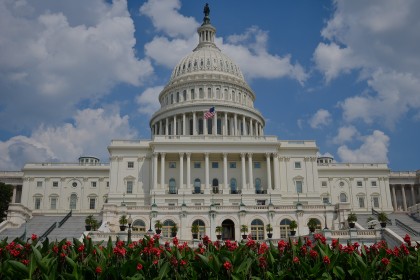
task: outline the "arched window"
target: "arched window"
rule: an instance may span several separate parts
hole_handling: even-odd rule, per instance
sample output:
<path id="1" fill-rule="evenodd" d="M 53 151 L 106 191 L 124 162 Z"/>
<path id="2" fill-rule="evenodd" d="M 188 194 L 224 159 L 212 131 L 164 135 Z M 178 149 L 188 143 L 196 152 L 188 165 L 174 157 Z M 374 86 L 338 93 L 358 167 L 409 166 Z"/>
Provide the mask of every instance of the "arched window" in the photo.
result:
<path id="1" fill-rule="evenodd" d="M 201 193 L 201 180 L 197 178 L 194 181 L 194 193 L 199 194 Z"/>
<path id="2" fill-rule="evenodd" d="M 230 186 L 231 194 L 236 194 L 238 193 L 237 188 L 237 182 L 235 178 L 232 178 L 230 181 Z"/>
<path id="3" fill-rule="evenodd" d="M 180 101 L 180 96 L 179 92 L 177 92 L 176 97 L 176 102 L 179 103 Z"/>
<path id="4" fill-rule="evenodd" d="M 212 181 L 212 185 L 214 195 L 215 194 L 219 193 L 219 182 L 217 178 L 215 178 Z"/>
<path id="5" fill-rule="evenodd" d="M 164 237 L 168 238 L 171 237 L 171 229 L 172 227 L 175 223 L 171 220 L 165 220 L 163 224 L 161 235 Z"/>
<path id="6" fill-rule="evenodd" d="M 340 196 L 340 202 L 347 202 L 347 195 L 345 193 L 341 193 Z"/>
<path id="7" fill-rule="evenodd" d="M 205 224 L 202 220 L 198 219 L 194 221 L 193 221 L 192 225 L 198 225 L 199 227 L 199 236 L 197 237 L 201 238 L 205 236 L 206 235 L 206 231 Z"/>
<path id="8" fill-rule="evenodd" d="M 175 194 L 177 193 L 176 182 L 174 178 L 171 178 L 169 181 L 169 194 Z"/>
<path id="9" fill-rule="evenodd" d="M 204 130 L 203 129 L 203 120 L 201 117 L 198 121 L 198 134 L 202 135 Z"/>
<path id="10" fill-rule="evenodd" d="M 135 232 L 143 233 L 146 232 L 146 226 L 144 221 L 139 219 L 140 220 L 135 220 L 132 225 L 132 230 Z"/>
<path id="11" fill-rule="evenodd" d="M 253 240 L 264 240 L 264 224 L 260 219 L 256 219 L 251 222 L 251 235 Z"/>
<path id="12" fill-rule="evenodd" d="M 186 101 L 187 99 L 187 94 L 185 89 L 183 92 L 183 101 Z"/>
<path id="13" fill-rule="evenodd" d="M 208 119 L 206 120 L 207 122 L 207 134 L 211 135 L 212 134 L 213 126 L 213 119 Z"/>
<path id="14" fill-rule="evenodd" d="M 219 117 L 217 120 L 217 134 L 220 135 L 222 134 L 222 121 Z"/>
<path id="15" fill-rule="evenodd" d="M 77 195 L 75 194 L 71 194 L 70 199 L 70 209 L 76 209 L 77 201 Z"/>
<path id="16" fill-rule="evenodd" d="M 315 220 L 316 224 L 315 230 L 316 229 L 317 230 L 321 230 L 322 229 L 321 226 L 321 222 L 316 218 L 309 218 Z"/>
<path id="17" fill-rule="evenodd" d="M 193 135 L 194 129 L 193 123 L 193 119 L 190 119 L 189 122 L 189 134 L 192 135 Z"/>
<path id="18" fill-rule="evenodd" d="M 255 181 L 255 185 L 256 193 L 258 194 L 262 194 L 263 192 L 261 186 L 261 180 L 260 178 L 256 178 Z"/>
<path id="19" fill-rule="evenodd" d="M 288 237 L 290 233 L 290 226 L 291 220 L 287 219 L 282 219 L 280 223 L 280 238 L 288 238 Z"/>

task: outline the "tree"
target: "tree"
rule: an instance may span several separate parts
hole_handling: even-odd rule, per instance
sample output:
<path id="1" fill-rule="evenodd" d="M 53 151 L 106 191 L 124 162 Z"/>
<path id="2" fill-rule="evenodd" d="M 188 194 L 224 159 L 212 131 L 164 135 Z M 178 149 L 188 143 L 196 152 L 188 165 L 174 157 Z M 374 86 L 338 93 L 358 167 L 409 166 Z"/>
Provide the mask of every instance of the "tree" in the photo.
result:
<path id="1" fill-rule="evenodd" d="M 13 186 L 11 185 L 0 182 L 0 222 L 3 222 L 7 216 L 7 210 L 13 194 Z"/>

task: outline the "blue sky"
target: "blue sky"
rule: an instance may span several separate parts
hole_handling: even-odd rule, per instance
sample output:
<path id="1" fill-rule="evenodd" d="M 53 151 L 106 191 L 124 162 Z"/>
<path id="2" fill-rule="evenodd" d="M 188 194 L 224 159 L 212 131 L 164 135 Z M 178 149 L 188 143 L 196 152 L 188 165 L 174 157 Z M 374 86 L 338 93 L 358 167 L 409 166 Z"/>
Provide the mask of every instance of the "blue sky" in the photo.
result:
<path id="1" fill-rule="evenodd" d="M 298 1 L 214 1 L 209 1 L 211 22 L 217 29 L 217 45 L 238 64 L 256 95 L 255 106 L 266 119 L 265 133 L 286 140 L 316 140 L 322 154 L 332 155 L 337 162 L 385 162 L 394 170 L 419 170 L 420 141 L 420 17 L 420 2 L 387 0 L 325 1 L 302 0 Z M 0 170 L 18 170 L 27 162 L 75 162 L 80 155 L 94 155 L 108 162 L 107 146 L 111 139 L 150 139 L 149 118 L 158 107 L 157 96 L 169 79 L 172 69 L 182 57 L 190 53 L 197 43 L 196 28 L 202 23 L 204 2 L 188 0 L 111 1 L 91 0 L 58 1 L 54 0 L 26 1 L 0 0 Z"/>

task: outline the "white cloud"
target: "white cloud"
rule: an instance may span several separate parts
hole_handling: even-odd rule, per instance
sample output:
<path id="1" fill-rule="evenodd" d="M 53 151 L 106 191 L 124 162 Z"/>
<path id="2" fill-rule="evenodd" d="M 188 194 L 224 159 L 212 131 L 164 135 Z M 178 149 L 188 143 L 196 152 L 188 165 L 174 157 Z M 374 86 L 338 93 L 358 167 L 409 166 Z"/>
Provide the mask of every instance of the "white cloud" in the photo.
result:
<path id="1" fill-rule="evenodd" d="M 163 90 L 164 86 L 157 86 L 155 87 L 149 88 L 147 89 L 142 93 L 136 97 L 136 102 L 139 106 L 139 112 L 147 115 L 150 116 L 154 113 L 160 108 L 160 104 L 158 98 L 161 91 Z"/>
<path id="2" fill-rule="evenodd" d="M 330 124 L 332 120 L 331 117 L 331 115 L 327 110 L 323 109 L 319 109 L 311 118 L 308 122 L 312 128 L 317 129 L 317 128 L 321 128 L 322 126 L 326 126 Z"/>
<path id="3" fill-rule="evenodd" d="M 347 98 L 341 105 L 344 111 L 344 119 L 349 122 L 360 119 L 369 124 L 377 122 L 391 128 L 406 114 L 410 111 L 418 112 L 420 108 L 419 95 L 414 89 L 419 88 L 420 78 L 420 57 L 418 53 L 420 46 L 420 35 L 419 31 L 420 21 L 418 14 L 420 7 L 420 1 L 409 1 L 375 0 L 369 1 L 357 0 L 353 1 L 335 0 L 336 10 L 321 33 L 327 42 L 320 42 L 313 55 L 316 66 L 324 75 L 327 82 L 344 74 L 355 70 L 359 70 L 359 81 L 366 81 L 370 90 L 361 95 Z"/>
<path id="4" fill-rule="evenodd" d="M 336 144 L 344 144 L 344 143 L 353 141 L 354 138 L 359 136 L 359 132 L 357 130 L 354 126 L 350 125 L 351 126 L 347 126 L 341 127 L 339 128 L 337 136 L 336 135 L 333 139 L 333 143 Z"/>
<path id="5" fill-rule="evenodd" d="M 156 29 L 163 32 L 169 36 L 174 37 L 181 36 L 187 38 L 191 36 L 195 33 L 197 28 L 200 24 L 192 17 L 186 17 L 182 15 L 178 12 L 181 6 L 180 0 L 149 0 L 140 7 L 140 13 L 145 15 L 151 18 L 153 24 Z"/>
<path id="6" fill-rule="evenodd" d="M 389 137 L 379 130 L 375 130 L 371 135 L 360 137 L 362 143 L 360 147 L 355 149 L 350 149 L 347 145 L 343 145 L 338 148 L 337 152 L 340 158 L 343 162 L 358 163 L 388 163 L 388 156 L 387 158 L 389 142 Z"/>
<path id="7" fill-rule="evenodd" d="M 37 126 L 41 123 L 58 123 L 74 114 L 75 106 L 82 101 L 95 101 L 107 94 L 116 84 L 125 83 L 136 86 L 142 85 L 144 79 L 152 74 L 153 69 L 148 59 L 140 60 L 135 55 L 134 48 L 136 41 L 134 37 L 134 24 L 127 10 L 127 1 L 115 1 L 111 4 L 98 0 L 88 2 L 79 1 L 74 4 L 77 8 L 67 4 L 60 5 L 52 1 L 0 1 L 0 74 L 0 95 L 3 106 L 0 110 L 0 121 L 2 128 L 21 130 L 22 128 Z M 10 119 L 16 108 L 21 112 Z"/>
<path id="8" fill-rule="evenodd" d="M 132 139 L 137 137 L 137 132 L 130 127 L 128 116 L 121 117 L 118 111 L 111 110 L 107 110 L 102 109 L 88 109 L 77 112 L 74 118 L 74 124 L 69 123 L 59 126 L 46 126 L 42 125 L 35 130 L 30 137 L 20 136 L 15 136 L 4 142 L 0 142 L 0 170 L 17 170 L 23 167 L 23 164 L 29 162 L 46 162 L 54 161 L 75 162 L 80 155 L 90 155 L 98 157 L 107 162 L 108 156 L 106 148 L 112 139 Z"/>

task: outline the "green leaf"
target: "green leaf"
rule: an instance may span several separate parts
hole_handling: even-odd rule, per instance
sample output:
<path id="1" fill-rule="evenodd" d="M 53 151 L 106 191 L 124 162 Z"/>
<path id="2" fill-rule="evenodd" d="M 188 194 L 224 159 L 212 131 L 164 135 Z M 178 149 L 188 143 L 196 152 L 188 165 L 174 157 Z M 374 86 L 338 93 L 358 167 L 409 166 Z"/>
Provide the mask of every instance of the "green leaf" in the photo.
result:
<path id="1" fill-rule="evenodd" d="M 340 279 L 345 279 L 345 276 L 346 274 L 343 269 L 339 266 L 335 266 L 333 269 L 333 274 L 339 278 Z"/>
<path id="2" fill-rule="evenodd" d="M 8 262 L 13 268 L 22 273 L 26 275 L 28 274 L 28 269 L 23 263 L 13 260 L 9 260 Z"/>
<path id="3" fill-rule="evenodd" d="M 169 270 L 169 263 L 167 262 L 166 261 L 160 269 L 158 279 L 163 279 L 164 276 L 166 276 Z"/>

